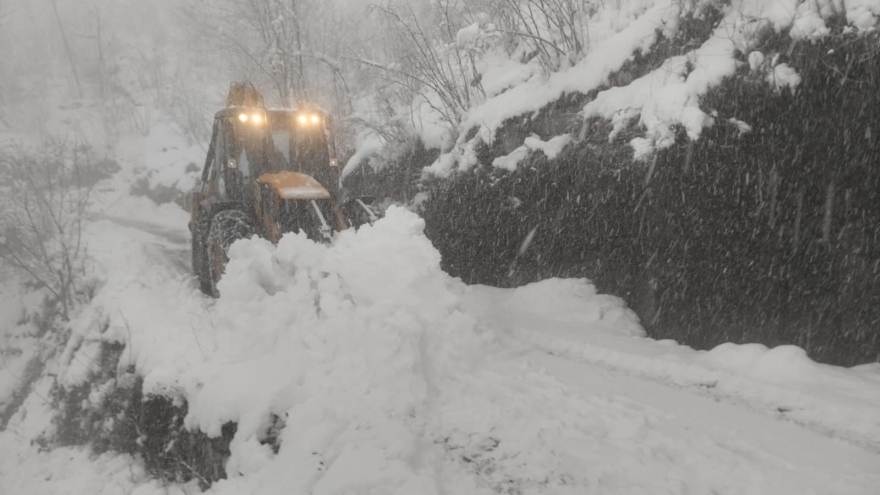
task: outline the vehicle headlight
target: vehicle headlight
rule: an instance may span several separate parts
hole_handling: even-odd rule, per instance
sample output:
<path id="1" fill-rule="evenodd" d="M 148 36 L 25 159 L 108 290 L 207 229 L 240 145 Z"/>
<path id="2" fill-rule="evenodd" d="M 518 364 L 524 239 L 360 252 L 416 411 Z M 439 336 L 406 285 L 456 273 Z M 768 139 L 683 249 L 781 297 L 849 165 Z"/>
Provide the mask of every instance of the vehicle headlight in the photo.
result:
<path id="1" fill-rule="evenodd" d="M 252 122 L 255 124 L 260 124 L 262 121 L 263 120 L 261 115 L 257 113 L 255 113 L 250 117 Z"/>
<path id="2" fill-rule="evenodd" d="M 298 119 L 299 123 L 303 124 L 307 124 L 308 122 L 308 118 L 306 115 L 302 114 L 298 116 Z"/>
<path id="3" fill-rule="evenodd" d="M 311 123 L 316 124 L 320 122 L 320 118 L 318 115 L 314 114 L 310 117 Z"/>
<path id="4" fill-rule="evenodd" d="M 244 113 L 240 113 L 238 117 L 241 122 L 243 122 L 243 123 L 248 121 L 248 115 Z"/>

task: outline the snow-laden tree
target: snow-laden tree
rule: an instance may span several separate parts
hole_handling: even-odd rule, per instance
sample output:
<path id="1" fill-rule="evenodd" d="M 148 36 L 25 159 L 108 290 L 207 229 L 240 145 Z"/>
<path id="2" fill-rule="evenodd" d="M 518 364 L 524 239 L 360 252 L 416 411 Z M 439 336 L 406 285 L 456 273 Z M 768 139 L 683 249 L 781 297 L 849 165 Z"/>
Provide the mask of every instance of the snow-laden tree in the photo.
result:
<path id="1" fill-rule="evenodd" d="M 521 46 L 527 55 L 537 57 L 546 71 L 551 72 L 570 66 L 580 60 L 589 46 L 588 20 L 598 9 L 599 4 L 595 1 L 579 0 L 479 0 L 486 10 L 492 14 L 501 32 Z"/>
<path id="2" fill-rule="evenodd" d="M 441 117 L 446 126 L 453 132 L 468 109 L 482 101 L 485 95 L 480 84 L 480 74 L 476 67 L 476 60 L 486 41 L 493 37 L 494 28 L 484 16 L 477 16 L 465 8 L 462 2 L 439 2 L 419 10 L 403 1 L 382 7 L 376 7 L 386 28 L 385 51 L 387 58 L 391 60 L 383 69 L 392 80 L 406 89 L 401 96 L 411 100 L 410 104 L 415 109 L 425 105 Z"/>
<path id="3" fill-rule="evenodd" d="M 59 307 L 61 317 L 66 320 L 72 307 L 85 289 L 85 246 L 83 242 L 83 225 L 93 186 L 98 177 L 95 159 L 88 148 L 62 141 L 46 141 L 34 150 L 20 146 L 4 148 L 0 161 L 0 263 L 20 272 L 39 289 L 44 290 Z"/>
<path id="4" fill-rule="evenodd" d="M 249 80 L 264 90 L 264 95 L 271 104 L 288 105 L 306 102 L 316 103 L 335 108 L 344 108 L 347 98 L 347 78 L 339 60 L 347 34 L 345 16 L 335 3 L 315 0 L 210 0 L 206 1 L 188 1 L 181 8 L 183 23 L 193 34 L 203 50 L 211 52 L 225 68 L 218 76 L 229 75 L 242 80 Z"/>

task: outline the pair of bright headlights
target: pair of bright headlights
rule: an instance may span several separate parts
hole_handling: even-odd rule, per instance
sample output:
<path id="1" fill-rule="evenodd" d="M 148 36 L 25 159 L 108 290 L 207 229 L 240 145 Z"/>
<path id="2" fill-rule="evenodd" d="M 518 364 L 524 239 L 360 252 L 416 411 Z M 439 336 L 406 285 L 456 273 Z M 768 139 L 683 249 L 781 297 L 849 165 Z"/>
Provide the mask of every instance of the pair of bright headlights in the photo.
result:
<path id="1" fill-rule="evenodd" d="M 241 113 L 237 116 L 241 123 L 246 123 L 261 124 L 265 119 L 263 115 L 259 113 L 255 113 L 249 114 L 245 113 Z M 321 123 L 321 117 L 317 114 L 298 114 L 297 121 L 304 126 L 309 124 L 314 125 Z"/>
<path id="2" fill-rule="evenodd" d="M 314 125 L 321 122 L 321 117 L 316 114 L 306 115 L 308 114 L 298 114 L 297 120 L 300 124 L 305 125 L 310 124 Z"/>
<path id="3" fill-rule="evenodd" d="M 263 115 L 259 113 L 248 114 L 246 113 L 241 113 L 237 116 L 240 122 L 245 123 L 261 124 L 265 120 Z"/>

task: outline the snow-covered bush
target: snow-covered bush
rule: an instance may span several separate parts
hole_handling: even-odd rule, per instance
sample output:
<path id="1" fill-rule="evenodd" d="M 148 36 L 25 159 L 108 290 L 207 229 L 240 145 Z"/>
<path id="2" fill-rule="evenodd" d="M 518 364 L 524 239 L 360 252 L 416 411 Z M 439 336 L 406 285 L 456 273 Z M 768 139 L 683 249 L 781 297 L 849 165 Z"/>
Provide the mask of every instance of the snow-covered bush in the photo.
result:
<path id="1" fill-rule="evenodd" d="M 46 291 L 61 308 L 60 315 L 62 319 L 67 319 L 73 306 L 85 296 L 85 250 L 82 238 L 84 219 L 94 185 L 102 178 L 116 171 L 114 162 L 97 159 L 89 148 L 66 142 L 47 140 L 39 148 L 10 147 L 0 157 L 0 257 L 0 261 L 19 271 L 38 288 Z"/>
<path id="2" fill-rule="evenodd" d="M 411 5 L 404 3 L 393 4 L 387 8 L 377 7 L 388 29 L 388 49 L 395 65 L 386 69 L 389 75 L 407 87 L 414 108 L 425 105 L 440 116 L 448 132 L 454 132 L 467 110 L 483 100 L 484 94 L 476 64 L 481 52 L 491 48 L 495 29 L 484 17 L 474 21 L 470 13 L 446 2 L 440 2 L 424 13 L 418 14 Z"/>
<path id="3" fill-rule="evenodd" d="M 518 45 L 515 50 L 527 56 L 537 57 L 545 71 L 549 73 L 572 66 L 584 56 L 589 45 L 590 35 L 588 26 L 590 17 L 599 10 L 600 4 L 581 0 L 486 0 L 486 8 L 498 20 L 500 32 L 509 37 L 514 44 Z"/>

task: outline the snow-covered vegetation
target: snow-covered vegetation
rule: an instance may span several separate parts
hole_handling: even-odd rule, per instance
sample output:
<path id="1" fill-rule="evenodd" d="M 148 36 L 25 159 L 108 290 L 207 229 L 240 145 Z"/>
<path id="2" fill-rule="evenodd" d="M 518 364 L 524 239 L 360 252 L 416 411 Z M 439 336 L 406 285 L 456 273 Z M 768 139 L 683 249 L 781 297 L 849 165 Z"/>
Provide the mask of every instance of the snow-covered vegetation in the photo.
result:
<path id="1" fill-rule="evenodd" d="M 880 485 L 880 251 L 876 242 L 880 217 L 880 113 L 880 0 L 623 0 L 611 2 L 572 0 L 157 0 L 0 0 L 0 473 L 0 493 L 400 493 L 822 493 L 873 494 Z M 235 242 L 216 300 L 203 296 L 191 272 L 186 194 L 198 183 L 214 112 L 222 106 L 230 81 L 254 81 L 270 106 L 318 105 L 333 116 L 343 189 L 387 207 L 385 218 L 321 244 L 293 232 L 276 244 L 257 238 Z"/>

